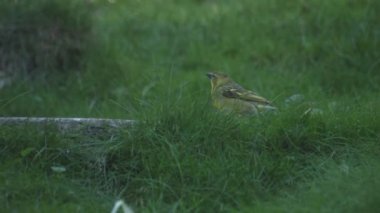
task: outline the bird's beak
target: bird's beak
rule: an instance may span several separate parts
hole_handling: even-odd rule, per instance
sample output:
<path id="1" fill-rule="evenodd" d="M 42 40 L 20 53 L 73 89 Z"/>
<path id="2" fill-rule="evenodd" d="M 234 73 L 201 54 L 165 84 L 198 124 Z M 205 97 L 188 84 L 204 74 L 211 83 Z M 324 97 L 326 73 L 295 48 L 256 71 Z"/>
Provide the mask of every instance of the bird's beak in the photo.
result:
<path id="1" fill-rule="evenodd" d="M 212 78 L 216 77 L 214 73 L 213 73 L 210 72 L 206 74 L 209 79 L 214 79 Z"/>

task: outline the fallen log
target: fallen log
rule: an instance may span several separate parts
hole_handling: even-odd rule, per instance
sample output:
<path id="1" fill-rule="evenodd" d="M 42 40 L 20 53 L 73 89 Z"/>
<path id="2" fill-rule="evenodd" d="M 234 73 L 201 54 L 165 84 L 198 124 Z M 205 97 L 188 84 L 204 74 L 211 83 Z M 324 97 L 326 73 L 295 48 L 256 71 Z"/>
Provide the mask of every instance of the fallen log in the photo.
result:
<path id="1" fill-rule="evenodd" d="M 40 126 L 45 126 L 49 125 L 57 127 L 60 132 L 64 133 L 80 131 L 85 131 L 87 134 L 91 132 L 95 133 L 96 132 L 112 129 L 117 129 L 130 127 L 138 123 L 134 120 L 118 119 L 114 119 L 92 118 L 66 118 L 44 117 L 0 117 L 0 127 L 5 125 L 10 126 L 23 126 L 27 125 Z"/>

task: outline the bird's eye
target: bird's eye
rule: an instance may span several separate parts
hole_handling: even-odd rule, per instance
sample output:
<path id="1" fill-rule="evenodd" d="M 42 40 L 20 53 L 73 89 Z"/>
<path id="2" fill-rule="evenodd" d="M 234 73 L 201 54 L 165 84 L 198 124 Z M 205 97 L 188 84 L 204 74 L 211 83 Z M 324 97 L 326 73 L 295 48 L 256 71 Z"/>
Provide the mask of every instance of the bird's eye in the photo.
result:
<path id="1" fill-rule="evenodd" d="M 217 76 L 213 73 L 208 73 L 206 74 L 209 79 L 212 79 L 216 77 Z"/>

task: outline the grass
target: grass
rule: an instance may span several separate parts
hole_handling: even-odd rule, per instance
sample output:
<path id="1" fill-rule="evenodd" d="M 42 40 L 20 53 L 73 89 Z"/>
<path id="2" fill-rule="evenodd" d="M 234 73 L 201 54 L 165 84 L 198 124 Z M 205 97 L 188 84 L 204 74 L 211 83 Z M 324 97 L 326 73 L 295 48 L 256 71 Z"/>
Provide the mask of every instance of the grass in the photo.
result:
<path id="1" fill-rule="evenodd" d="M 50 127 L 39 129 L 29 126 L 16 128 L 2 126 L 0 133 L 0 200 L 8 211 L 49 212 L 99 212 L 110 211 L 115 200 L 121 197 L 138 212 L 353 212 L 361 211 L 372 212 L 378 209 L 379 169 L 377 165 L 380 124 L 378 84 L 380 76 L 376 71 L 379 66 L 379 17 L 376 12 L 380 7 L 378 1 L 295 1 L 291 2 L 267 1 L 156 1 L 102 2 L 98 1 L 62 3 L 55 1 L 36 1 L 28 8 L 23 0 L 2 7 L 1 37 L 6 35 L 8 52 L 0 45 L 4 70 L 15 75 L 16 83 L 1 89 L 0 110 L 2 116 L 47 116 L 102 117 L 136 119 L 142 121 L 136 128 L 121 130 L 115 134 L 96 137 L 85 135 L 59 135 Z M 278 114 L 270 114 L 252 118 L 239 118 L 218 113 L 209 104 L 209 83 L 204 73 L 214 69 L 222 70 L 249 89 L 254 89 L 273 101 L 280 110 Z M 55 50 L 42 49 L 47 30 L 31 31 L 25 38 L 13 30 L 13 36 L 4 33 L 7 27 L 32 25 L 40 29 L 50 29 L 57 24 L 64 32 L 50 41 Z M 292 94 L 302 94 L 304 99 L 289 106 L 285 101 Z M 310 107 L 322 110 L 322 114 L 302 116 Z M 32 57 L 38 61 L 32 68 L 18 65 L 29 64 Z M 52 167 L 66 168 L 65 172 L 54 171 Z M 28 48 L 16 49 L 21 44 Z M 65 14 L 57 18 L 56 13 Z M 48 56 L 47 62 L 41 59 Z"/>

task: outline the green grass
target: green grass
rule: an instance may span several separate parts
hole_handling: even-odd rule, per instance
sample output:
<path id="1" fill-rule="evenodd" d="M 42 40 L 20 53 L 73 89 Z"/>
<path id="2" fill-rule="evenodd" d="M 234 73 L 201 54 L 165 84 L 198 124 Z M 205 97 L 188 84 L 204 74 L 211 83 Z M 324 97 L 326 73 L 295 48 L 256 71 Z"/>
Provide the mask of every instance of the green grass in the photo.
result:
<path id="1" fill-rule="evenodd" d="M 104 1 L 86 2 L 70 1 L 66 4 L 41 0 L 31 4 L 21 1 L 3 5 L 0 34 L 8 46 L 0 46 L 2 70 L 15 76 L 15 83 L 1 89 L 0 112 L 2 116 L 46 116 L 101 117 L 135 119 L 142 122 L 134 128 L 99 137 L 87 135 L 60 135 L 52 128 L 39 129 L 32 127 L 0 127 L 0 202 L 4 204 L 4 211 L 51 212 L 99 212 L 110 211 L 115 200 L 122 198 L 138 212 L 375 212 L 379 207 L 380 169 L 376 163 L 379 159 L 380 105 L 379 85 L 380 77 L 379 14 L 380 5 L 376 0 L 360 1 L 295 1 L 289 2 L 271 1 L 133 1 L 110 3 Z M 250 118 L 235 117 L 214 112 L 209 100 L 209 83 L 204 74 L 211 69 L 225 71 L 247 88 L 257 90 L 279 107 L 279 113 Z M 40 31 L 28 31 L 26 36 L 21 36 L 22 30 L 12 31 L 12 36 L 4 30 L 15 26 L 18 30 L 31 25 Z M 305 100 L 289 105 L 285 104 L 285 99 L 294 94 L 302 94 Z M 323 114 L 302 116 L 311 107 L 321 109 Z M 62 31 L 58 36 L 49 37 L 53 25 Z M 61 173 L 51 170 L 55 166 L 65 167 L 66 171 Z"/>

